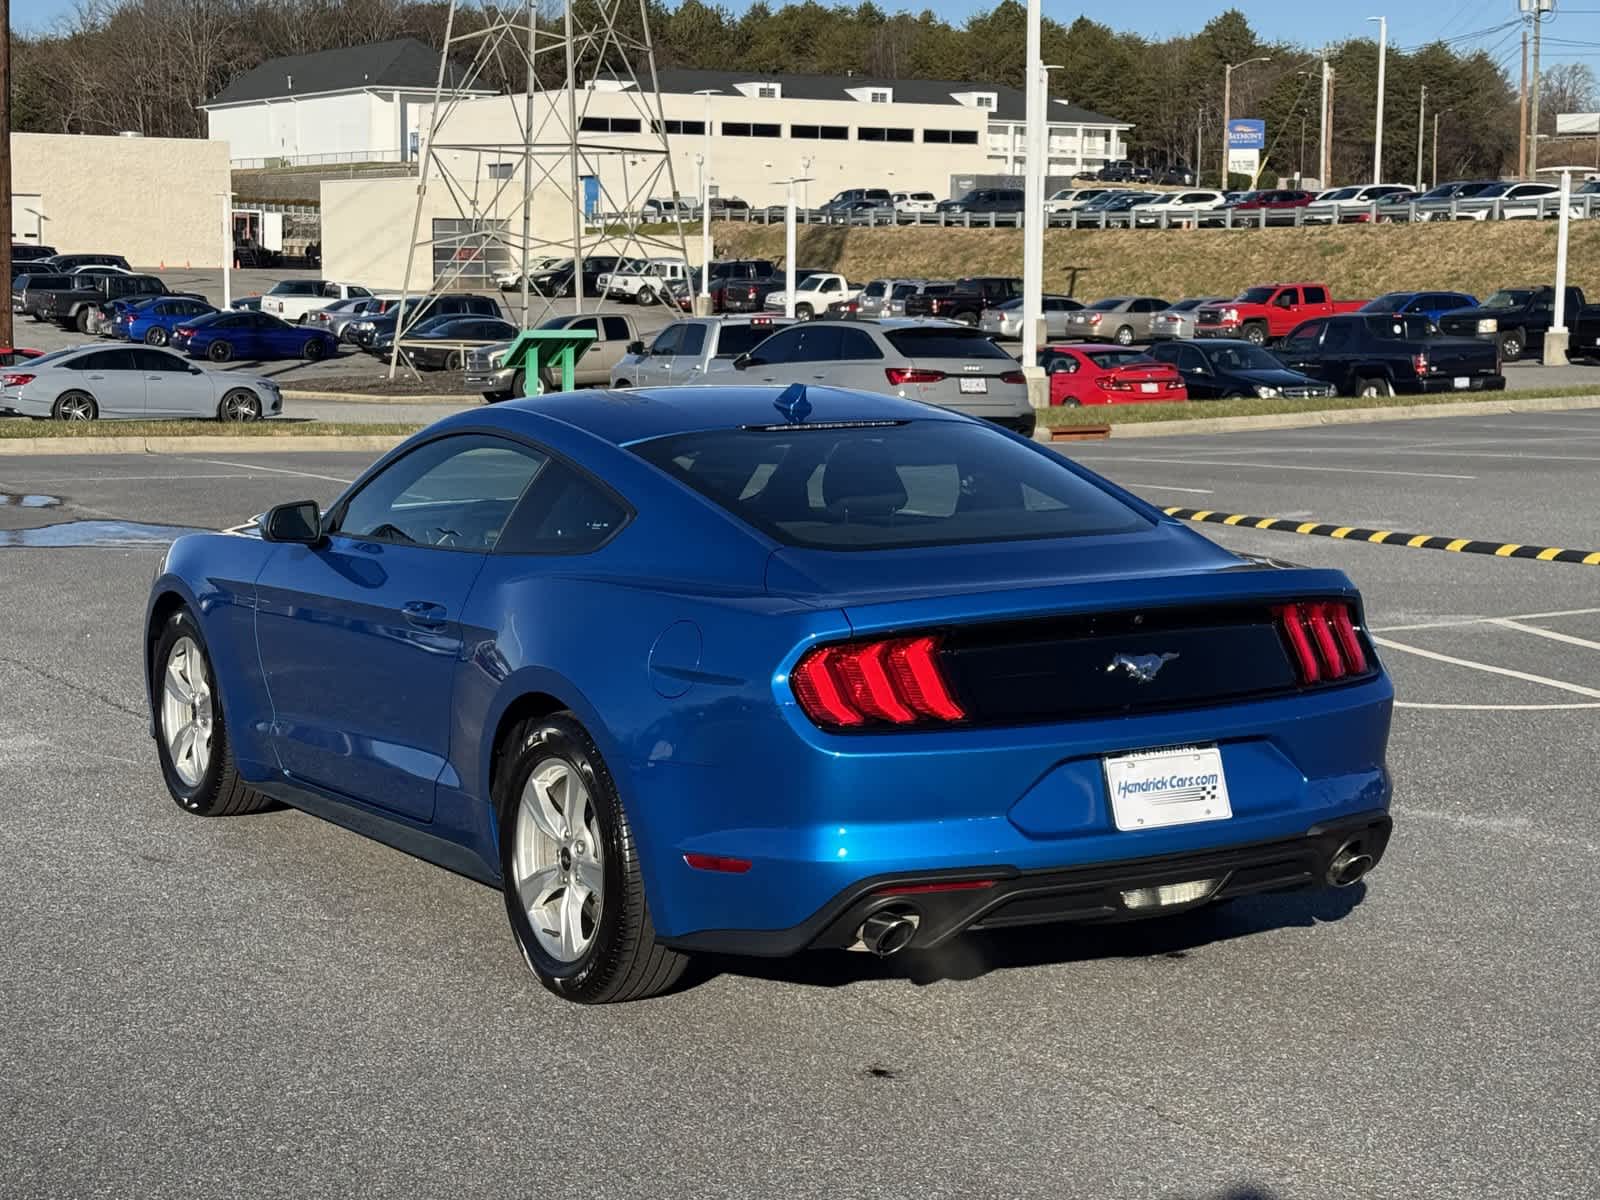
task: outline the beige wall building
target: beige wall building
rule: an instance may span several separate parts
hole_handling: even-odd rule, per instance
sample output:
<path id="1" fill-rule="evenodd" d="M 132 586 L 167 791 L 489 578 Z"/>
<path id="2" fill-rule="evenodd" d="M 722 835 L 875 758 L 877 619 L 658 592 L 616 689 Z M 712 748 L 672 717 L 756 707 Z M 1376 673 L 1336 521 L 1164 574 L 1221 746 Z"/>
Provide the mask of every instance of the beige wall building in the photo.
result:
<path id="1" fill-rule="evenodd" d="M 13 181 L 12 216 L 16 240 L 27 245 L 42 241 L 62 252 L 120 252 L 135 266 L 150 268 L 161 266 L 220 267 L 223 250 L 222 196 L 230 189 L 229 151 L 224 141 L 13 133 L 11 139 Z"/>

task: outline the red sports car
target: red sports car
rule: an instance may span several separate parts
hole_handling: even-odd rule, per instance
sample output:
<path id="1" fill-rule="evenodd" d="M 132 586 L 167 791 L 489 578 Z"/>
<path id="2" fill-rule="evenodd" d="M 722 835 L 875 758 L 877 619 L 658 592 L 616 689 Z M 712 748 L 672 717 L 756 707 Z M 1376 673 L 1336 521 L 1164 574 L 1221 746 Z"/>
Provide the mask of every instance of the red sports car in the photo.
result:
<path id="1" fill-rule="evenodd" d="M 1039 351 L 1039 365 L 1046 370 L 1050 385 L 1051 406 L 1069 406 L 1125 403 L 1187 401 L 1188 395 L 1184 379 L 1173 364 L 1151 360 L 1143 350 L 1108 344 L 1079 344 L 1048 345 Z"/>

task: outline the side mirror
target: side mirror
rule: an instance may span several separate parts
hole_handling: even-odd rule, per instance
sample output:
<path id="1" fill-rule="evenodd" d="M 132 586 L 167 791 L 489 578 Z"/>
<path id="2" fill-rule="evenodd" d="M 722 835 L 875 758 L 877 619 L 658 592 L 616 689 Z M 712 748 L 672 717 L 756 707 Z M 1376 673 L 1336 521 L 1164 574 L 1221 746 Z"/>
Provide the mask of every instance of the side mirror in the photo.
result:
<path id="1" fill-rule="evenodd" d="M 645 347 L 642 340 L 634 340 L 626 344 L 626 353 L 636 356 L 644 355 L 645 351 Z"/>
<path id="2" fill-rule="evenodd" d="M 261 522 L 261 533 L 264 541 L 277 543 L 293 543 L 315 546 L 323 540 L 320 509 L 317 501 L 305 500 L 277 505 L 267 511 Z"/>
<path id="3" fill-rule="evenodd" d="M 745 353 L 736 357 L 732 363 L 733 367 L 737 370 L 743 371 L 753 364 L 755 361 L 749 353 Z"/>
<path id="4" fill-rule="evenodd" d="M 200 375 L 204 373 L 202 368 L 197 365 L 190 365 L 188 368 L 188 373 L 192 375 Z"/>

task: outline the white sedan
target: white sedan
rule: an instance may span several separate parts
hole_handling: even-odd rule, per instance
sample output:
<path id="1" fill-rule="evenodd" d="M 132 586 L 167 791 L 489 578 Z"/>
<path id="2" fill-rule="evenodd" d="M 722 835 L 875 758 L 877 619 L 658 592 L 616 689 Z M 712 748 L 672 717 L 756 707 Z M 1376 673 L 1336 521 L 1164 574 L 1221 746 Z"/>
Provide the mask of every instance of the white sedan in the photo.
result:
<path id="1" fill-rule="evenodd" d="M 1142 226 L 1159 225 L 1164 214 L 1168 220 L 1180 219 L 1218 208 L 1226 202 L 1226 195 L 1220 191 L 1202 189 L 1167 193 L 1157 200 L 1135 206 L 1133 210 L 1135 223 Z"/>
<path id="2" fill-rule="evenodd" d="M 0 411 L 22 416 L 60 420 L 202 418 L 244 422 L 280 414 L 282 409 L 282 396 L 274 381 L 242 372 L 207 369 L 165 349 L 142 345 L 109 347 L 93 345 L 61 350 L 0 370 Z"/>

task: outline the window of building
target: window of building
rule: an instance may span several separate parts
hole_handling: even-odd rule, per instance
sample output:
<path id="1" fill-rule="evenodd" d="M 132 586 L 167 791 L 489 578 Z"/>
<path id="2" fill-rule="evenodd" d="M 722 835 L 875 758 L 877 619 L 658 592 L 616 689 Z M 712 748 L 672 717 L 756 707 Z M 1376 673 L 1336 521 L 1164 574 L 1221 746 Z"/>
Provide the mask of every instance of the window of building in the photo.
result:
<path id="1" fill-rule="evenodd" d="M 781 137 L 781 127 L 777 124 L 762 123 L 730 122 L 721 123 L 721 133 L 725 136 L 775 138 Z"/>
<path id="2" fill-rule="evenodd" d="M 857 131 L 857 140 L 881 142 L 914 142 L 914 131 L 909 128 L 887 127 L 859 127 Z"/>
<path id="3" fill-rule="evenodd" d="M 772 84 L 764 84 L 757 87 L 757 96 L 761 98 L 777 99 L 780 95 L 780 89 L 778 85 Z"/>
<path id="4" fill-rule="evenodd" d="M 980 108 L 989 109 L 994 109 L 996 102 L 996 97 L 992 94 L 980 94 L 975 97 L 975 106 Z"/>
<path id="5" fill-rule="evenodd" d="M 972 130 L 955 130 L 925 129 L 923 133 L 923 142 L 930 144 L 950 144 L 977 145 L 977 132 Z"/>
<path id="6" fill-rule="evenodd" d="M 790 125 L 790 135 L 791 139 L 814 140 L 848 140 L 848 126 L 826 125 Z"/>
<path id="7" fill-rule="evenodd" d="M 637 118 L 615 118 L 584 116 L 579 119 L 579 129 L 583 132 L 591 132 L 636 133 L 641 131 L 641 121 Z"/>
<path id="8" fill-rule="evenodd" d="M 488 164 L 488 178 L 501 180 L 508 179 L 513 177 L 514 164 L 509 162 L 495 162 Z"/>
<path id="9" fill-rule="evenodd" d="M 702 136 L 706 133 L 705 122 L 700 120 L 692 120 L 688 121 L 667 119 L 664 123 L 656 120 L 651 121 L 652 132 L 661 133 L 664 124 L 665 132 L 670 136 L 680 136 L 685 135 Z"/>
<path id="10" fill-rule="evenodd" d="M 869 102 L 874 103 L 890 103 L 892 99 L 892 92 L 885 90 L 872 90 L 869 94 Z"/>

